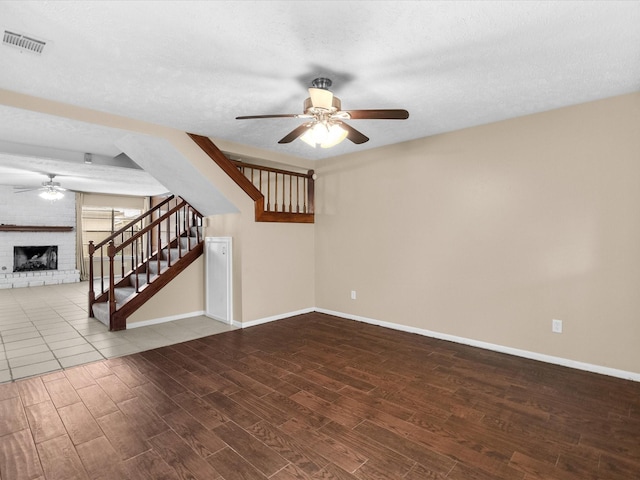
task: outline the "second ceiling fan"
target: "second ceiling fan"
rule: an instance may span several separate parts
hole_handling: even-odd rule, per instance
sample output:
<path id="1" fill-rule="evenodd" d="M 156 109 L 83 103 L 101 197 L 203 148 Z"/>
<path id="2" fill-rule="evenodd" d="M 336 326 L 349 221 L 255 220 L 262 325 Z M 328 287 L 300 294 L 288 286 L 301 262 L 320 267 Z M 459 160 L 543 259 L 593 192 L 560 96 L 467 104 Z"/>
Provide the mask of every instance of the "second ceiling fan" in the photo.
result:
<path id="1" fill-rule="evenodd" d="M 60 199 L 65 195 L 61 192 L 64 192 L 68 189 L 61 187 L 59 182 L 55 182 L 54 179 L 57 176 L 54 174 L 47 174 L 49 180 L 42 182 L 41 187 L 15 186 L 14 189 L 14 193 L 21 193 L 40 190 L 39 196 L 45 199 L 54 201 Z"/>
<path id="2" fill-rule="evenodd" d="M 307 120 L 284 137 L 278 143 L 282 144 L 289 143 L 298 138 L 313 146 L 319 145 L 324 148 L 329 148 L 339 143 L 346 138 L 356 144 L 361 144 L 367 142 L 369 138 L 345 122 L 347 120 L 372 119 L 391 119 L 400 120 L 409 118 L 408 110 L 401 109 L 342 110 L 340 99 L 334 96 L 328 88 L 333 84 L 329 78 L 316 78 L 309 89 L 309 97 L 305 100 L 302 114 L 283 114 L 240 116 L 235 119 L 294 118 L 299 118 Z"/>

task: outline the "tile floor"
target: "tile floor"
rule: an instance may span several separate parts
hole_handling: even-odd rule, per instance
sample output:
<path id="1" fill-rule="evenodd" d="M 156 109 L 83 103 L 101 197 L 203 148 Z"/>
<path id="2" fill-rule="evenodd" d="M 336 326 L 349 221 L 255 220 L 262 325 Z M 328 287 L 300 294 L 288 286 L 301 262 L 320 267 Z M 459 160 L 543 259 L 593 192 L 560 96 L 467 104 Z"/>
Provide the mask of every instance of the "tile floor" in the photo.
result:
<path id="1" fill-rule="evenodd" d="M 110 332 L 101 322 L 87 316 L 88 282 L 0 290 L 0 382 L 5 382 L 95 361 L 143 351 L 231 330 L 235 328 L 203 316 L 188 318 L 151 326 L 143 327 L 117 332 Z"/>

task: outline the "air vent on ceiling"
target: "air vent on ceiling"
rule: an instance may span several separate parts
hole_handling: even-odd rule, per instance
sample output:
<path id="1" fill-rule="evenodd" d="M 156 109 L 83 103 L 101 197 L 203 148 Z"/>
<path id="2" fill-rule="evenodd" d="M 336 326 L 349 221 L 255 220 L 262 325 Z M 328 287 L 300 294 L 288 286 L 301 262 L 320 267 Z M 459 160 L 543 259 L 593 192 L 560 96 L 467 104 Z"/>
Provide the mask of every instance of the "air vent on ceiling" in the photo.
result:
<path id="1" fill-rule="evenodd" d="M 38 54 L 41 54 L 46 44 L 46 42 L 39 40 L 23 35 L 15 33 L 5 30 L 3 38 L 3 44 L 15 47 Z"/>

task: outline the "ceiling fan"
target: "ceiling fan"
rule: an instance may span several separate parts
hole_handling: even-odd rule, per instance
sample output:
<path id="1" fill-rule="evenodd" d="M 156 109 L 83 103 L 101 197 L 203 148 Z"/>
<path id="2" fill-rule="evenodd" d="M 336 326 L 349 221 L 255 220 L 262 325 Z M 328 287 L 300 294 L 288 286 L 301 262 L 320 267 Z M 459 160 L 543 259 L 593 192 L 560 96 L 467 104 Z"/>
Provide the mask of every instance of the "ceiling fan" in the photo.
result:
<path id="1" fill-rule="evenodd" d="M 54 174 L 47 174 L 50 180 L 42 182 L 42 186 L 33 188 L 27 187 L 23 187 L 17 186 L 13 188 L 16 190 L 14 193 L 23 193 L 25 192 L 41 190 L 39 196 L 45 199 L 52 200 L 57 200 L 63 197 L 65 195 L 61 192 L 68 190 L 62 187 L 61 187 L 59 182 L 55 182 L 54 179 L 57 176 Z"/>
<path id="2" fill-rule="evenodd" d="M 369 138 L 345 122 L 347 120 L 372 119 L 391 119 L 400 120 L 409 118 L 409 111 L 401 109 L 347 110 L 341 110 L 341 102 L 328 88 L 333 84 L 329 78 L 315 78 L 309 91 L 309 97 L 305 100 L 302 114 L 284 114 L 240 116 L 235 119 L 298 118 L 307 120 L 277 142 L 283 144 L 289 143 L 299 137 L 314 148 L 319 145 L 323 148 L 328 148 L 336 145 L 346 138 L 356 144 L 361 144 L 367 142 Z"/>

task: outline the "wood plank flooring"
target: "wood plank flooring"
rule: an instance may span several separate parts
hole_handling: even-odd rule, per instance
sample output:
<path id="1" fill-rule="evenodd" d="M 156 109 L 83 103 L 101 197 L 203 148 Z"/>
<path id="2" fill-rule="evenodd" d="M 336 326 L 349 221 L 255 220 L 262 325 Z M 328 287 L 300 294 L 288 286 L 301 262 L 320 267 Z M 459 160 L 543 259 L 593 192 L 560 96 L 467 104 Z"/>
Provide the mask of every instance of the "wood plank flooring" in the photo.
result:
<path id="1" fill-rule="evenodd" d="M 318 314 L 308 314 L 288 319 L 0 385 L 0 479 L 5 480 L 34 479 L 161 479 L 290 480 L 294 479 L 385 480 L 391 479 L 510 480 L 557 479 L 567 480 L 640 478 L 640 384 L 551 365 Z"/>

